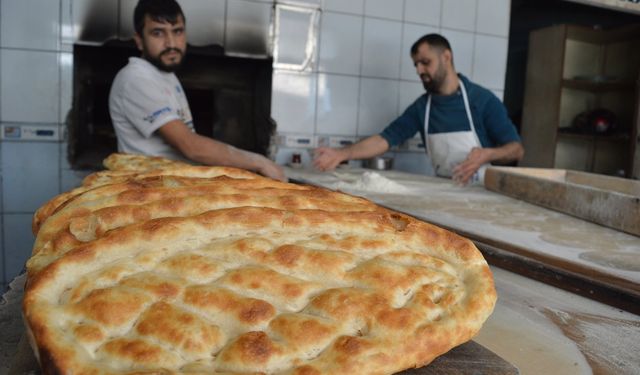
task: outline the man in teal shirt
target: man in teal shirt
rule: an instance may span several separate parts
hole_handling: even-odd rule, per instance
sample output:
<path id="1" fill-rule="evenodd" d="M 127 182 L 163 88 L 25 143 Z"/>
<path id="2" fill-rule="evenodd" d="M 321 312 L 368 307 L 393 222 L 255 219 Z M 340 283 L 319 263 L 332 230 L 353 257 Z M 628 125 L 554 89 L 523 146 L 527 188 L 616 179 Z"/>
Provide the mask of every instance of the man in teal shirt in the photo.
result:
<path id="1" fill-rule="evenodd" d="M 423 140 L 437 176 L 452 177 L 457 183 L 465 184 L 480 170 L 490 163 L 507 163 L 520 160 L 525 153 L 515 127 L 508 117 L 504 106 L 492 92 L 468 80 L 465 76 L 456 73 L 453 63 L 453 55 L 448 41 L 439 34 L 428 34 L 416 41 L 411 48 L 411 56 L 426 92 L 405 110 L 403 114 L 384 129 L 380 134 L 369 137 L 357 143 L 344 148 L 317 148 L 314 163 L 319 170 L 332 170 L 342 161 L 352 159 L 365 159 L 384 153 L 392 146 L 397 145 L 412 137 L 419 132 Z"/>

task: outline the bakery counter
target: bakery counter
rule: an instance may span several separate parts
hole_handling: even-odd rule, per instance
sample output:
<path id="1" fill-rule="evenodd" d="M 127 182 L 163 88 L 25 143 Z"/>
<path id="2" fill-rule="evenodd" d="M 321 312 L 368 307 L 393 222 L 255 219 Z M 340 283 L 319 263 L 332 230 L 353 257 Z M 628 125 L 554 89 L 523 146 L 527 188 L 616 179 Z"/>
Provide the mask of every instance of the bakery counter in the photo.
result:
<path id="1" fill-rule="evenodd" d="M 640 374 L 640 363 L 637 356 L 640 351 L 640 316 L 574 294 L 492 266 L 498 297 L 498 302 L 493 313 L 474 340 L 516 366 L 522 374 Z"/>
<path id="2" fill-rule="evenodd" d="M 449 229 L 474 240 L 490 262 L 581 294 L 594 298 L 635 313 L 640 313 L 640 238 L 577 218 L 486 190 L 483 186 L 457 186 L 447 179 L 417 175 L 396 171 L 373 171 L 362 169 L 348 168 L 326 173 L 310 170 L 287 168 L 286 173 L 293 180 L 339 190 L 364 197 L 384 206 Z"/>
<path id="3" fill-rule="evenodd" d="M 521 374 L 640 374 L 640 363 L 637 359 L 637 354 L 640 350 L 640 317 L 532 280 L 498 268 L 492 267 L 498 295 L 498 301 L 494 311 L 474 340 L 518 368 Z M 0 374 L 21 375 L 27 373 L 37 374 L 37 364 L 25 339 L 20 310 L 24 275 L 12 282 L 10 291 L 3 296 L 3 302 L 0 306 Z"/>
<path id="4" fill-rule="evenodd" d="M 578 373 L 638 373 L 636 354 L 638 350 L 636 339 L 640 328 L 640 319 L 637 315 L 572 294 L 522 276 L 493 267 L 499 298 L 495 311 L 473 343 L 465 344 L 461 348 L 472 346 L 489 348 L 499 356 L 520 369 L 522 373 Z M 457 208 L 456 215 L 463 213 L 470 216 L 464 220 L 475 220 L 482 224 L 482 219 L 475 218 L 469 208 L 454 206 L 457 201 L 465 202 L 470 193 L 473 197 L 469 202 L 483 201 L 503 210 L 504 215 L 509 213 L 510 206 L 502 207 L 499 199 L 484 196 L 481 188 L 468 188 L 456 190 L 445 180 L 419 178 L 415 176 L 390 172 L 385 177 L 379 174 L 364 174 L 360 171 L 340 172 L 333 174 L 322 174 L 318 178 L 332 178 L 326 184 L 342 190 L 358 189 L 367 192 L 367 197 L 379 201 L 405 198 L 410 202 L 419 202 L 413 205 L 415 216 L 433 214 L 430 210 L 421 207 L 418 203 L 433 195 L 433 202 L 428 206 L 437 207 L 438 203 L 447 202 L 434 217 L 450 215 L 448 209 Z M 0 367 L 12 374 L 37 373 L 35 360 L 27 344 L 20 312 L 24 281 L 23 275 L 12 283 L 10 292 L 3 296 L 6 301 L 0 308 L 0 324 L 1 338 Z M 466 366 L 470 371 L 458 373 L 500 373 L 481 370 L 473 363 L 480 363 L 479 356 L 470 355 Z M 444 359 L 458 351 L 457 349 L 439 358 Z M 316 203 L 318 207 L 326 207 L 326 201 Z M 282 207 L 291 207 L 291 202 L 287 200 Z M 155 249 L 157 242 L 153 241 L 148 247 Z M 493 238 L 511 238 L 503 234 Z M 504 219 L 515 221 L 513 215 Z M 431 191 L 425 191 L 425 186 L 431 186 Z M 302 173 L 305 171 L 287 171 L 291 173 Z M 179 252 L 184 250 L 181 246 L 175 250 Z M 520 227 L 520 232 L 529 233 Z M 447 193 L 455 196 L 447 198 Z M 456 224 L 456 220 L 451 219 L 451 223 Z M 461 225 L 458 230 L 467 228 Z"/>

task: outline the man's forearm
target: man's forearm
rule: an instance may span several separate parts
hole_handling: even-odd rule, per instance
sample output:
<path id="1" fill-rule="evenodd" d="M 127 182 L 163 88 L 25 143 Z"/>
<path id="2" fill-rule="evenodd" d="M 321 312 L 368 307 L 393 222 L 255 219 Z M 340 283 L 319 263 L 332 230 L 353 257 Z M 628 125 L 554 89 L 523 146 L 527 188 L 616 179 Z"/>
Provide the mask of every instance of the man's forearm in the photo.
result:
<path id="1" fill-rule="evenodd" d="M 389 144 L 384 138 L 379 135 L 374 135 L 354 144 L 344 148 L 343 150 L 345 154 L 346 160 L 357 159 L 367 159 L 381 154 L 385 152 L 389 149 Z"/>
<path id="2" fill-rule="evenodd" d="M 491 157 L 489 161 L 499 164 L 504 164 L 512 162 L 521 160 L 524 155 L 524 149 L 520 142 L 512 142 L 492 149 Z"/>
<path id="3" fill-rule="evenodd" d="M 159 130 L 161 136 L 166 141 L 181 152 L 185 157 L 193 161 L 203 164 L 208 165 L 231 166 L 256 171 L 264 164 L 264 158 L 260 155 L 241 150 L 226 144 L 207 137 L 196 134 L 189 129 L 180 121 L 176 120 L 163 125 Z"/>
<path id="4" fill-rule="evenodd" d="M 203 164 L 209 165 L 230 166 L 255 171 L 260 170 L 262 156 L 257 154 L 239 149 L 235 147 L 215 140 L 207 137 L 199 136 L 191 148 L 185 151 L 186 156 L 190 159 Z"/>

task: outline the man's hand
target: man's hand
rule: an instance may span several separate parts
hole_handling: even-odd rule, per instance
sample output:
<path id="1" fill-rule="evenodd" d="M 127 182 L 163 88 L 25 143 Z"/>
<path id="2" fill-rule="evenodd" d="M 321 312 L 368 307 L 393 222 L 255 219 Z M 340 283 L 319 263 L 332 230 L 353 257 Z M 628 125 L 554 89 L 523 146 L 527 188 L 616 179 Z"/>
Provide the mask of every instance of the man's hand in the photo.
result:
<path id="1" fill-rule="evenodd" d="M 521 160 L 524 154 L 524 149 L 521 143 L 517 142 L 511 142 L 495 148 L 484 148 L 476 147 L 472 149 L 465 160 L 454 168 L 452 178 L 456 183 L 464 185 L 468 183 L 473 174 L 484 164 L 492 163 L 502 164 Z"/>
<path id="2" fill-rule="evenodd" d="M 288 180 L 285 175 L 283 169 L 278 165 L 265 157 L 262 165 L 258 168 L 258 172 L 262 175 L 267 177 L 285 182 Z"/>
<path id="3" fill-rule="evenodd" d="M 457 184 L 466 185 L 477 170 L 483 165 L 490 162 L 492 159 L 494 150 L 490 148 L 486 148 L 474 147 L 467 156 L 467 158 L 453 169 L 452 179 Z"/>
<path id="4" fill-rule="evenodd" d="M 313 163 L 316 168 L 322 171 L 329 171 L 335 169 L 342 161 L 353 159 L 364 159 L 373 157 L 385 153 L 389 148 L 389 144 L 381 135 L 373 135 L 362 140 L 356 143 L 343 148 L 336 148 L 320 147 L 315 150 Z"/>
<path id="5" fill-rule="evenodd" d="M 346 155 L 346 151 L 343 149 L 337 149 L 325 147 L 319 147 L 314 152 L 314 159 L 313 164 L 316 169 L 323 171 L 329 171 L 334 169 L 343 161 L 348 159 L 348 155 Z"/>

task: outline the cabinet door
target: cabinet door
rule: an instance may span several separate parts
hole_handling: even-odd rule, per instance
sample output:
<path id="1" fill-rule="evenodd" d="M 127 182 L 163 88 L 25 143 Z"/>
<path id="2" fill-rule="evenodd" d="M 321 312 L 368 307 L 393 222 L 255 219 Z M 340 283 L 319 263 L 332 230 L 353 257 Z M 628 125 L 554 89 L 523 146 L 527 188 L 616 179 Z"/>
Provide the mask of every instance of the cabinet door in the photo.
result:
<path id="1" fill-rule="evenodd" d="M 560 101 L 560 90 L 562 78 L 565 31 L 565 27 L 561 25 L 534 31 L 530 35 L 526 77 L 526 82 L 521 133 L 525 150 L 525 155 L 520 165 L 532 167 L 553 167 L 554 163 L 555 148 L 558 117 Z"/>

